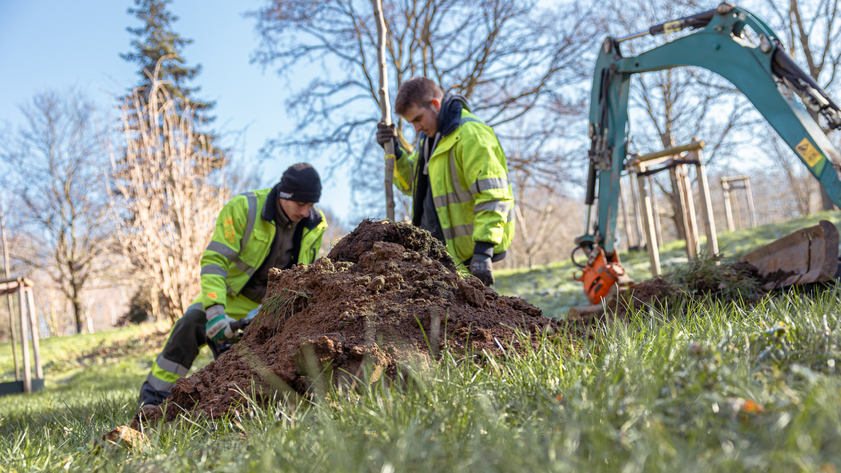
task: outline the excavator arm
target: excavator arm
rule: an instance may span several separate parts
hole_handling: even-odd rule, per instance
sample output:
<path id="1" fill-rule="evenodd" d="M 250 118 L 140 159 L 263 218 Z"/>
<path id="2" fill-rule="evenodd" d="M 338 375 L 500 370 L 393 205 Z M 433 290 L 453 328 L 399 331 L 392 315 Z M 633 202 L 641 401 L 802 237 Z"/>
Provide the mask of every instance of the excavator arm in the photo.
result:
<path id="1" fill-rule="evenodd" d="M 626 132 L 631 75 L 683 66 L 694 66 L 709 70 L 728 80 L 743 93 L 826 189 L 834 203 L 841 208 L 841 184 L 836 167 L 841 158 L 821 128 L 805 107 L 824 117 L 830 129 L 841 128 L 841 109 L 833 100 L 784 50 L 778 37 L 763 21 L 746 10 L 723 2 L 715 9 L 653 26 L 645 31 L 619 38 L 607 37 L 603 43 L 594 72 L 589 119 L 589 133 L 591 143 L 585 203 L 588 207 L 586 234 L 576 239 L 577 249 L 583 250 L 588 257 L 587 265 L 575 263 L 583 268 L 582 280 L 591 303 L 599 303 L 611 287 L 625 277 L 614 248 L 620 192 L 620 176 L 625 167 L 627 152 Z M 688 28 L 696 31 L 638 55 L 625 57 L 621 51 L 621 43 L 642 36 L 676 32 Z M 594 204 L 597 208 L 596 222 L 591 226 L 591 214 Z M 755 33 L 754 44 L 746 34 L 747 26 Z"/>

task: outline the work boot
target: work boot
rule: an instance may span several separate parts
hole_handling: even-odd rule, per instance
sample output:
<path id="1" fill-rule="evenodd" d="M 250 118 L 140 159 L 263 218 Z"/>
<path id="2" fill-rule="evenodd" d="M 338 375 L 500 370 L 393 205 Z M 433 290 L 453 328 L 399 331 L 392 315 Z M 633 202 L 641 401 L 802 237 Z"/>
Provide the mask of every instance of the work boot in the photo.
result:
<path id="1" fill-rule="evenodd" d="M 159 391 L 155 390 L 148 382 L 143 382 L 138 401 L 138 407 L 141 408 L 145 406 L 157 406 L 163 403 L 165 399 L 170 396 L 170 392 Z"/>

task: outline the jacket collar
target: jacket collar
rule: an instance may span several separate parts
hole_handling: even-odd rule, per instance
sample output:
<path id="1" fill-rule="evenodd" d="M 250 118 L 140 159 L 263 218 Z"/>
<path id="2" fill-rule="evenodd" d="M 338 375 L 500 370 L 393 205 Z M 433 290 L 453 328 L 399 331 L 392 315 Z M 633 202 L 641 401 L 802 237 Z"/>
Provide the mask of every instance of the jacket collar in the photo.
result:
<path id="1" fill-rule="evenodd" d="M 438 132 L 441 134 L 442 138 L 448 136 L 460 126 L 462 113 L 463 109 L 471 110 L 466 98 L 460 95 L 448 94 L 444 96 L 438 118 Z"/>
<path id="2" fill-rule="evenodd" d="M 458 128 L 461 124 L 462 110 L 470 111 L 470 107 L 466 98 L 461 95 L 448 94 L 443 97 L 441 107 L 439 111 L 437 132 L 439 133 L 442 139 L 448 136 Z M 425 134 L 421 133 L 419 141 L 426 138 L 432 138 L 434 142 L 434 137 L 429 137 Z"/>
<path id="3" fill-rule="evenodd" d="M 277 215 L 277 196 L 280 183 L 277 183 L 268 194 L 261 213 L 261 217 L 263 221 L 275 223 L 275 219 Z M 314 205 L 308 216 L 300 221 L 299 222 L 307 228 L 311 230 L 318 226 L 322 220 L 321 214 Z"/>

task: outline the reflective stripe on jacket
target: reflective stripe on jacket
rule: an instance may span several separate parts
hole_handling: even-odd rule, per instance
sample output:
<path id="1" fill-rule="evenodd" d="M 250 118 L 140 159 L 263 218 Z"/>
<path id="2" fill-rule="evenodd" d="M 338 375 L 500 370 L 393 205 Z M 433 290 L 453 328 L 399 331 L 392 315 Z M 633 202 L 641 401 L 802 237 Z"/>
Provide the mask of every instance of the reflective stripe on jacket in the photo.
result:
<path id="1" fill-rule="evenodd" d="M 201 258 L 201 295 L 192 302 L 201 303 L 203 311 L 215 304 L 226 306 L 226 313 L 233 318 L 239 318 L 255 307 L 258 303 L 234 303 L 243 288 L 268 255 L 276 232 L 275 222 L 260 219 L 268 197 L 273 189 L 262 189 L 241 194 L 233 198 L 220 211 L 212 238 Z M 316 259 L 327 223 L 322 211 L 314 207 L 309 216 L 298 223 L 304 230 L 296 232 L 295 248 L 299 248 L 298 254 L 293 254 L 293 263 L 309 264 Z"/>
<path id="2" fill-rule="evenodd" d="M 507 162 L 501 146 L 492 129 L 464 108 L 461 117 L 461 124 L 455 131 L 440 139 L 429 160 L 428 173 L 435 207 L 449 252 L 457 264 L 472 258 L 476 241 L 494 245 L 494 255 L 507 250 L 513 240 L 515 220 L 513 190 L 507 178 Z M 412 195 L 413 185 L 422 169 L 418 166 L 421 161 L 419 154 L 423 146 L 422 142 L 413 153 L 396 160 L 394 175 L 395 186 L 406 195 Z"/>

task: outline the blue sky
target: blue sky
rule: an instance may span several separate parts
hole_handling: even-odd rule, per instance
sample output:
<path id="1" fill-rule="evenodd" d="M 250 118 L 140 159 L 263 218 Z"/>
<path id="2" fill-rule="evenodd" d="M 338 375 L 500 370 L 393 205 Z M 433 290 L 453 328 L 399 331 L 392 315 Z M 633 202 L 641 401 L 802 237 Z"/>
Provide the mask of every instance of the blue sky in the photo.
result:
<path id="1" fill-rule="evenodd" d="M 136 66 L 121 59 L 119 54 L 129 51 L 132 37 L 125 28 L 140 26 L 140 21 L 126 11 L 135 4 L 130 0 L 94 1 L 90 0 L 0 0 L 0 121 L 15 126 L 23 120 L 18 106 L 45 90 L 65 90 L 71 86 L 84 91 L 104 109 L 113 105 L 112 97 L 121 94 L 137 83 Z M 351 210 L 349 182 L 341 172 L 329 177 L 326 172 L 327 159 L 319 156 L 290 156 L 260 163 L 256 156 L 266 140 L 295 126 L 283 109 L 290 90 L 298 88 L 270 70 L 263 71 L 261 66 L 249 64 L 249 58 L 260 42 L 252 20 L 242 14 L 265 4 L 265 0 L 222 1 L 218 0 L 174 0 L 169 9 L 180 18 L 172 26 L 182 37 L 194 40 L 182 52 L 189 65 L 201 64 L 204 70 L 192 84 L 202 87 L 199 98 L 216 101 L 216 126 L 229 133 L 247 128 L 241 161 L 250 166 L 256 166 L 266 186 L 276 181 L 284 169 L 294 162 L 305 160 L 312 162 L 321 172 L 325 190 L 321 202 L 343 217 Z M 297 77 L 306 79 L 309 72 L 305 69 Z"/>

